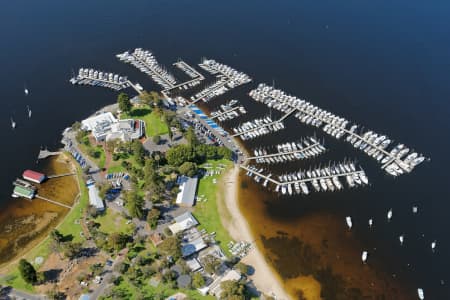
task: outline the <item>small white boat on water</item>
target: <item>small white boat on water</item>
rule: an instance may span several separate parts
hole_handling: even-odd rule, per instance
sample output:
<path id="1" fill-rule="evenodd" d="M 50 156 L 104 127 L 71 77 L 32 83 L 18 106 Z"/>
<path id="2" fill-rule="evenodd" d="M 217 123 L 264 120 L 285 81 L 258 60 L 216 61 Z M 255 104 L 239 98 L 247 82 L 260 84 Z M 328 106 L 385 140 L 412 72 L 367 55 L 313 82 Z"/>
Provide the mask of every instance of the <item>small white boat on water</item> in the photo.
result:
<path id="1" fill-rule="evenodd" d="M 361 258 L 363 263 L 366 263 L 368 255 L 368 252 L 367 251 L 363 251 L 362 254 Z"/>
<path id="2" fill-rule="evenodd" d="M 422 288 L 418 288 L 417 292 L 418 294 L 419 299 L 423 300 L 424 298 L 425 300 L 424 296 L 424 292 Z"/>
<path id="3" fill-rule="evenodd" d="M 372 228 L 373 224 L 373 219 L 369 219 L 368 224 L 369 224 L 369 228 Z"/>
<path id="4" fill-rule="evenodd" d="M 431 244 L 431 248 L 434 253 L 437 243 L 437 241 L 433 241 Z"/>
<path id="5" fill-rule="evenodd" d="M 349 229 L 353 228 L 352 227 L 352 220 L 350 216 L 347 216 L 346 218 L 346 222 Z"/>
<path id="6" fill-rule="evenodd" d="M 29 106 L 27 106 L 28 116 L 30 119 L 32 115 L 32 112 Z"/>
<path id="7" fill-rule="evenodd" d="M 12 117 L 11 119 L 11 125 L 12 129 L 15 129 L 16 127 L 16 123 L 13 119 Z"/>
<path id="8" fill-rule="evenodd" d="M 403 245 L 404 241 L 404 235 L 400 235 L 399 237 L 400 245 Z"/>
<path id="9" fill-rule="evenodd" d="M 418 207 L 417 206 L 413 206 L 412 209 L 412 211 L 415 215 L 418 211 Z"/>
<path id="10" fill-rule="evenodd" d="M 393 215 L 393 213 L 392 209 L 389 209 L 388 213 L 387 214 L 388 223 L 390 221 Z"/>
<path id="11" fill-rule="evenodd" d="M 29 91 L 26 87 L 24 90 L 25 95 L 29 95 Z"/>

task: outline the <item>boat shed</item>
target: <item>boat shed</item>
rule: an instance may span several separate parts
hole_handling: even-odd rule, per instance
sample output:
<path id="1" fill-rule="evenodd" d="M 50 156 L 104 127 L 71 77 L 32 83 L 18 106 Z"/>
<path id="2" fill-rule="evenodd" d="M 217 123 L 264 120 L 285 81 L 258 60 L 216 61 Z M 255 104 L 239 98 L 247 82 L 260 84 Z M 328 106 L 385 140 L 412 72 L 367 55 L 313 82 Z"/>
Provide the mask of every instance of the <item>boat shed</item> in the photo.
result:
<path id="1" fill-rule="evenodd" d="M 22 175 L 22 177 L 26 180 L 37 183 L 42 183 L 46 178 L 45 174 L 30 170 L 25 170 Z"/>
<path id="2" fill-rule="evenodd" d="M 180 176 L 177 181 L 178 181 L 180 191 L 177 196 L 176 201 L 177 205 L 188 207 L 192 207 L 194 204 L 197 189 L 198 179 L 197 177 L 192 177 Z"/>
<path id="3" fill-rule="evenodd" d="M 182 243 L 181 251 L 182 253 L 182 257 L 187 257 L 207 247 L 207 246 L 202 237 L 199 237 L 186 243 Z"/>
<path id="4" fill-rule="evenodd" d="M 35 190 L 33 189 L 20 186 L 15 186 L 13 193 L 13 194 L 17 196 L 22 197 L 29 199 L 33 199 L 35 195 Z"/>

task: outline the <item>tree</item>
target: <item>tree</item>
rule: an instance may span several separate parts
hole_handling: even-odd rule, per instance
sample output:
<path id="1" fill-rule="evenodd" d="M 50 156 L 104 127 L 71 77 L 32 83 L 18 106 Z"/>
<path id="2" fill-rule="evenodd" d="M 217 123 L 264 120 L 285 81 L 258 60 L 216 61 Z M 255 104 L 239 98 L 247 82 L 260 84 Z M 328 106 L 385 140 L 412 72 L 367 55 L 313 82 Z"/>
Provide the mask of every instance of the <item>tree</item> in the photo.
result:
<path id="1" fill-rule="evenodd" d="M 61 244 L 64 240 L 64 235 L 60 233 L 57 229 L 55 229 L 50 232 L 50 238 L 58 244 Z"/>
<path id="2" fill-rule="evenodd" d="M 82 124 L 78 121 L 74 122 L 76 123 L 73 123 L 71 127 L 73 131 L 77 131 L 81 129 Z"/>
<path id="3" fill-rule="evenodd" d="M 243 274 L 246 275 L 248 275 L 249 271 L 249 266 L 241 262 L 240 262 L 236 264 L 235 267 L 238 270 Z"/>
<path id="4" fill-rule="evenodd" d="M 128 210 L 131 216 L 137 218 L 141 219 L 143 216 L 143 209 L 144 201 L 142 197 L 138 195 L 136 191 L 135 190 L 131 190 L 126 194 L 126 198 Z"/>
<path id="5" fill-rule="evenodd" d="M 92 275 L 97 276 L 101 274 L 103 270 L 103 265 L 100 263 L 96 263 L 90 266 L 90 271 L 94 274 Z"/>
<path id="6" fill-rule="evenodd" d="M 222 299 L 229 299 L 233 296 L 233 299 L 245 299 L 245 285 L 237 281 L 233 280 L 226 280 L 228 281 L 223 281 L 221 284 L 221 289 L 222 291 L 220 297 Z"/>
<path id="7" fill-rule="evenodd" d="M 189 177 L 193 177 L 196 173 L 197 171 L 197 167 L 196 163 L 190 162 L 185 162 L 179 167 L 179 171 L 180 173 Z"/>
<path id="8" fill-rule="evenodd" d="M 19 262 L 19 271 L 21 275 L 21 276 L 24 280 L 26 282 L 30 284 L 34 284 L 37 283 L 37 273 L 35 269 L 31 263 L 24 259 L 21 259 Z"/>
<path id="9" fill-rule="evenodd" d="M 155 135 L 152 139 L 154 143 L 158 145 L 161 141 L 161 137 L 159 135 Z"/>
<path id="10" fill-rule="evenodd" d="M 64 252 L 64 255 L 70 259 L 76 258 L 80 253 L 82 249 L 82 244 L 78 242 L 71 242 L 69 241 L 62 244 Z"/>
<path id="11" fill-rule="evenodd" d="M 132 142 L 131 146 L 132 152 L 137 162 L 141 165 L 145 164 L 144 163 L 145 154 L 145 150 L 142 144 L 139 140 L 136 140 Z"/>
<path id="12" fill-rule="evenodd" d="M 97 187 L 99 191 L 99 196 L 102 200 L 103 199 L 105 198 L 107 193 L 110 189 L 110 185 L 106 183 L 107 184 L 97 184 Z"/>
<path id="13" fill-rule="evenodd" d="M 181 256 L 180 242 L 178 238 L 174 236 L 166 238 L 161 244 L 157 247 L 167 255 L 170 256 L 175 260 L 178 260 Z"/>
<path id="14" fill-rule="evenodd" d="M 190 146 L 186 145 L 178 145 L 169 149 L 166 153 L 166 158 L 169 165 L 174 166 L 179 166 L 185 162 L 188 161 L 194 161 L 195 159 L 195 155 L 194 148 Z"/>
<path id="15" fill-rule="evenodd" d="M 171 128 L 170 124 L 168 124 L 168 132 L 169 140 L 172 141 L 173 139 L 173 132 Z"/>
<path id="16" fill-rule="evenodd" d="M 205 284 L 205 280 L 201 273 L 197 272 L 198 273 L 194 273 L 194 275 L 192 277 L 192 286 L 197 289 L 203 287 Z"/>
<path id="17" fill-rule="evenodd" d="M 198 141 L 196 136 L 195 133 L 194 129 L 191 127 L 189 127 L 186 132 L 185 135 L 185 137 L 187 141 L 190 146 L 194 146 L 198 144 Z"/>
<path id="18" fill-rule="evenodd" d="M 220 259 L 213 255 L 205 255 L 202 260 L 205 271 L 210 274 L 214 273 L 218 271 L 221 264 L 221 263 Z"/>
<path id="19" fill-rule="evenodd" d="M 131 111 L 131 107 L 132 107 L 129 97 L 127 94 L 122 92 L 118 96 L 118 101 L 119 109 L 124 112 L 128 112 L 127 113 Z"/>
<path id="20" fill-rule="evenodd" d="M 55 287 L 54 289 L 48 291 L 47 294 L 48 299 L 53 300 L 61 300 L 66 299 L 66 295 L 62 292 L 61 291 L 57 291 Z"/>
<path id="21" fill-rule="evenodd" d="M 123 233 L 119 233 L 115 232 L 117 233 L 113 233 L 108 236 L 108 242 L 110 246 L 116 250 L 121 250 L 126 247 L 126 245 L 130 238 L 129 236 Z"/>
<path id="22" fill-rule="evenodd" d="M 158 209 L 154 208 L 153 208 L 148 212 L 147 217 L 147 221 L 152 229 L 155 229 L 157 226 L 157 222 L 160 216 L 160 212 Z"/>

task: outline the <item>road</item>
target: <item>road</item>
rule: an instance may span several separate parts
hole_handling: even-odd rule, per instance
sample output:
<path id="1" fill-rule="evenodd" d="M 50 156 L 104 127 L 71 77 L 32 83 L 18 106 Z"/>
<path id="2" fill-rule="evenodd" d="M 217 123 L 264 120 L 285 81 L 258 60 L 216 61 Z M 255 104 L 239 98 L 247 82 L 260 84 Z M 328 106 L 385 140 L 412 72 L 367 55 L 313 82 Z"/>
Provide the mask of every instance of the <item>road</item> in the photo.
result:
<path id="1" fill-rule="evenodd" d="M 46 297 L 42 295 L 30 294 L 26 292 L 21 291 L 7 287 L 5 287 L 1 290 L 0 295 L 0 299 L 17 299 L 36 300 L 42 300 L 47 299 Z"/>

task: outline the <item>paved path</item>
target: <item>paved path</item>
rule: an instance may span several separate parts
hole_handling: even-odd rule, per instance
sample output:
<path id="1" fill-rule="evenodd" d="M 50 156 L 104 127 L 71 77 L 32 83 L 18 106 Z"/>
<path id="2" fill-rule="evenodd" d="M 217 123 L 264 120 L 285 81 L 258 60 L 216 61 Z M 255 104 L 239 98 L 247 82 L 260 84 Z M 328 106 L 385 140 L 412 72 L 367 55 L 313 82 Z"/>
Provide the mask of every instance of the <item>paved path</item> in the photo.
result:
<path id="1" fill-rule="evenodd" d="M 0 293 L 0 299 L 16 299 L 37 300 L 42 300 L 47 299 L 45 296 L 41 295 L 32 294 L 14 289 L 8 287 L 4 287 Z"/>

